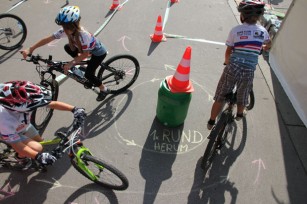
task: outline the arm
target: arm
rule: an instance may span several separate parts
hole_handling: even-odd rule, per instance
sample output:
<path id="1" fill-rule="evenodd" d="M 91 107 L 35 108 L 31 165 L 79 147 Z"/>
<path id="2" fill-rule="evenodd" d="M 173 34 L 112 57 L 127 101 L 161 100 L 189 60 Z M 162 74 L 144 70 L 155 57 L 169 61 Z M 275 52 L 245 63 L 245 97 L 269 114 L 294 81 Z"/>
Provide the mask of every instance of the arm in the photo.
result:
<path id="1" fill-rule="evenodd" d="M 262 48 L 265 52 L 266 51 L 270 49 L 271 47 L 271 43 L 272 45 L 271 40 L 267 40 L 269 41 L 264 42 Z"/>
<path id="2" fill-rule="evenodd" d="M 55 38 L 52 34 L 51 36 L 48 36 L 40 40 L 36 43 L 27 49 L 26 49 L 22 51 L 21 52 L 24 58 L 24 59 L 30 54 L 32 54 L 34 50 L 51 42 L 56 39 Z"/>
<path id="3" fill-rule="evenodd" d="M 230 56 L 233 50 L 233 47 L 231 46 L 227 46 L 225 53 L 225 59 L 224 64 L 228 64 L 229 62 Z"/>
<path id="4" fill-rule="evenodd" d="M 81 108 L 78 108 L 69 104 L 63 102 L 57 101 L 51 101 L 48 105 L 49 108 L 64 111 L 69 111 L 73 113 L 74 117 L 75 119 L 76 117 L 79 121 L 83 122 L 86 116 L 85 109 Z"/>
<path id="5" fill-rule="evenodd" d="M 83 60 L 91 55 L 89 51 L 83 51 L 85 52 L 81 53 L 70 62 L 68 64 L 64 65 L 64 72 L 67 73 L 67 72 L 70 68 L 74 66 Z"/>
<path id="6" fill-rule="evenodd" d="M 74 106 L 68 104 L 63 102 L 57 101 L 52 101 L 48 104 L 48 108 L 59 110 L 66 111 L 72 111 L 74 108 Z"/>

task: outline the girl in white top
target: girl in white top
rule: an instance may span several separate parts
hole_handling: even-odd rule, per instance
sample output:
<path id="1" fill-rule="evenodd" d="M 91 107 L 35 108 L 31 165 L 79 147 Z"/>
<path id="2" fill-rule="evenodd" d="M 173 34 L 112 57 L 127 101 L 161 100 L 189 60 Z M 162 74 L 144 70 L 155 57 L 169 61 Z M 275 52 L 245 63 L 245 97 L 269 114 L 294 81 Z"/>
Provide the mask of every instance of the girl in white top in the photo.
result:
<path id="1" fill-rule="evenodd" d="M 57 24 L 63 27 L 51 35 L 44 38 L 40 40 L 28 49 L 21 51 L 24 58 L 31 54 L 37 48 L 45 45 L 56 39 L 59 39 L 63 37 L 68 37 L 68 43 L 64 47 L 65 51 L 74 59 L 64 66 L 64 72 L 67 73 L 69 69 L 80 62 L 86 58 L 90 57 L 88 64 L 86 69 L 85 76 L 94 86 L 99 87 L 100 91 L 96 100 L 99 101 L 103 101 L 109 92 L 106 86 L 104 86 L 99 78 L 95 76 L 95 72 L 98 67 L 104 59 L 106 57 L 107 53 L 105 46 L 95 37 L 90 33 L 80 26 L 80 19 L 81 19 L 79 7 L 75 6 L 67 6 L 60 10 L 55 20 Z"/>

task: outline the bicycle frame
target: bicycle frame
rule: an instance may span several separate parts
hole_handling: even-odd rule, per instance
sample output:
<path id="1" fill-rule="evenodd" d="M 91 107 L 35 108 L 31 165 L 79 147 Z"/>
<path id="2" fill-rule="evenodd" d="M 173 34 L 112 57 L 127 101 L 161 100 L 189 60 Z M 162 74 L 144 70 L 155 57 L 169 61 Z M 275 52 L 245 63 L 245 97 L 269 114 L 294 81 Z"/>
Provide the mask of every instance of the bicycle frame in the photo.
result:
<path id="1" fill-rule="evenodd" d="M 84 147 L 77 135 L 81 131 L 81 127 L 79 127 L 79 128 L 73 131 L 70 136 L 71 138 L 69 139 L 65 136 L 60 133 L 59 133 L 57 137 L 51 140 L 43 141 L 39 143 L 43 145 L 44 146 L 58 144 L 56 148 L 51 151 L 54 156 L 58 158 L 62 157 L 62 154 L 67 152 L 68 156 L 72 159 L 76 159 L 77 163 L 77 164 L 91 179 L 95 180 L 96 178 L 94 174 L 87 168 L 85 163 L 81 159 L 84 152 L 86 152 L 91 155 L 93 155 L 92 154 L 88 148 Z M 98 166 L 102 168 L 104 167 L 100 166 Z M 74 150 L 77 149 L 77 152 Z"/>
<path id="2" fill-rule="evenodd" d="M 63 66 L 69 62 L 56 62 L 52 61 L 52 56 L 49 55 L 49 59 L 48 60 L 42 59 L 38 56 L 34 58 L 36 66 L 36 70 L 39 74 L 40 80 L 43 81 L 49 78 L 45 77 L 46 74 L 50 74 L 52 78 L 52 79 L 56 79 L 56 75 L 52 72 L 55 71 L 59 72 L 76 81 L 85 86 L 87 86 L 98 95 L 100 91 L 95 88 L 85 77 L 81 78 L 77 76 L 69 70 L 67 74 L 65 73 L 64 72 Z M 106 70 L 110 71 L 110 73 L 102 77 L 101 80 L 103 81 L 112 76 L 117 70 L 111 67 L 107 66 L 103 62 L 100 66 Z M 43 67 L 38 61 L 42 61 L 47 64 L 47 68 L 45 70 Z M 87 65 L 89 61 L 82 61 L 76 64 L 77 65 Z"/>

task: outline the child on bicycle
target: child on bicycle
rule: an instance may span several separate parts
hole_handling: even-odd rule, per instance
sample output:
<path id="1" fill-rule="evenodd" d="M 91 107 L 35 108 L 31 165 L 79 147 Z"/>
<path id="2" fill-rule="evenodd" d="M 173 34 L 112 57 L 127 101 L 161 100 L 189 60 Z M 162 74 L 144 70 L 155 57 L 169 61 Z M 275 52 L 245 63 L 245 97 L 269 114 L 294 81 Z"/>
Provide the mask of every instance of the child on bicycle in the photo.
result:
<path id="1" fill-rule="evenodd" d="M 0 139 L 11 145 L 13 149 L 17 152 L 16 159 L 25 169 L 31 166 L 31 159 L 34 159 L 44 165 L 52 164 L 57 159 L 48 152 L 42 152 L 43 148 L 39 142 L 43 140 L 36 129 L 30 123 L 31 112 L 42 106 L 46 106 L 49 108 L 67 111 L 71 111 L 81 124 L 83 122 L 86 116 L 83 108 L 77 108 L 71 105 L 57 101 L 51 101 L 52 93 L 44 87 L 28 81 L 11 81 L 1 84 L 0 85 Z"/>
<path id="2" fill-rule="evenodd" d="M 262 25 L 257 25 L 257 21 L 264 12 L 265 3 L 259 0 L 244 0 L 238 5 L 238 10 L 240 13 L 240 19 L 242 24 L 234 27 L 229 34 L 226 43 L 227 47 L 225 53 L 225 58 L 224 65 L 226 65 L 217 87 L 214 98 L 215 101 L 212 106 L 210 119 L 207 124 L 207 128 L 211 130 L 215 123 L 215 119 L 222 109 L 225 99 L 225 95 L 231 92 L 236 85 L 237 87 L 237 108 L 236 121 L 241 120 L 244 116 L 245 107 L 248 102 L 248 97 L 253 85 L 254 72 L 258 63 L 258 57 L 262 50 L 268 50 L 271 45 L 270 37 L 266 29 Z"/>
<path id="3" fill-rule="evenodd" d="M 80 22 L 81 16 L 79 7 L 75 6 L 69 6 L 62 8 L 56 17 L 55 22 L 63 27 L 51 35 L 44 38 L 40 40 L 28 49 L 21 51 L 24 58 L 31 54 L 37 48 L 45 45 L 56 39 L 59 39 L 64 37 L 68 37 L 68 43 L 64 47 L 65 51 L 74 59 L 64 66 L 65 74 L 71 68 L 79 62 L 86 58 L 90 57 L 85 73 L 85 77 L 95 86 L 100 88 L 100 92 L 95 100 L 100 101 L 104 100 L 109 92 L 108 88 L 104 86 L 99 78 L 95 76 L 95 72 L 98 67 L 102 62 L 106 56 L 107 52 L 105 46 L 96 38 L 90 33 L 80 26 Z"/>

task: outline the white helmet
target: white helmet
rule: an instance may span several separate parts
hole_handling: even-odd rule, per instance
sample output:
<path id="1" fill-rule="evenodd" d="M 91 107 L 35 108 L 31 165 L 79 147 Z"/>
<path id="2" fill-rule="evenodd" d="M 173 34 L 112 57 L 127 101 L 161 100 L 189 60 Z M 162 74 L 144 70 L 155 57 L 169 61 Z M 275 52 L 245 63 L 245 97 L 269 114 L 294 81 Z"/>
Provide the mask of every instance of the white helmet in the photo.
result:
<path id="1" fill-rule="evenodd" d="M 59 25 L 67 24 L 70 23 L 74 23 L 80 20 L 81 16 L 80 15 L 80 10 L 78 6 L 67 6 L 63 8 L 62 8 L 56 17 L 55 22 Z"/>

